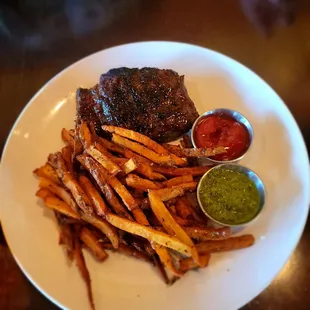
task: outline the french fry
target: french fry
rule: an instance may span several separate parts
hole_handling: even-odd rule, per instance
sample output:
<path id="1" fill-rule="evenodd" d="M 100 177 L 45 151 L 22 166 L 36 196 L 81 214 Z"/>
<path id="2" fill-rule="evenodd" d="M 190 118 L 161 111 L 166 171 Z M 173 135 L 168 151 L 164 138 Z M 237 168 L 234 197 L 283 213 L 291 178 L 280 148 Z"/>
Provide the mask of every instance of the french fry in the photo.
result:
<path id="1" fill-rule="evenodd" d="M 130 150 L 116 144 L 117 143 L 112 142 L 100 137 L 98 137 L 98 143 L 105 147 L 105 148 L 111 152 L 117 153 L 122 155 L 127 158 L 130 159 L 134 157 L 139 163 L 143 163 L 149 165 L 151 164 L 151 161 L 146 158 L 135 153 Z"/>
<path id="2" fill-rule="evenodd" d="M 114 133 L 118 135 L 129 139 L 140 143 L 147 147 L 149 149 L 153 151 L 158 154 L 166 155 L 170 155 L 168 151 L 159 144 L 148 137 L 144 135 L 131 130 L 119 127 L 113 126 L 108 126 L 104 125 L 103 127 L 102 125 L 103 130 L 107 131 L 113 134 Z M 186 164 L 186 161 L 174 155 L 172 157 L 176 165 L 182 165 Z"/>
<path id="3" fill-rule="evenodd" d="M 192 251 L 191 247 L 182 242 L 176 238 L 168 235 L 168 234 L 157 231 L 154 229 L 125 219 L 113 214 L 108 214 L 107 217 L 108 222 L 114 226 L 129 233 L 142 237 L 150 241 L 150 242 L 154 242 L 158 244 L 172 249 L 186 256 L 192 256 Z"/>
<path id="4" fill-rule="evenodd" d="M 98 150 L 98 149 L 91 145 L 90 147 L 86 149 L 86 152 L 97 161 L 113 176 L 117 174 L 121 171 L 121 168 L 116 164 L 107 156 L 103 153 Z"/>
<path id="5" fill-rule="evenodd" d="M 197 225 L 197 222 L 189 219 L 186 219 L 182 218 L 175 214 L 171 213 L 172 216 L 177 223 L 184 228 L 184 227 L 189 226 L 193 226 Z M 169 208 L 169 212 L 171 209 L 172 208 Z"/>
<path id="6" fill-rule="evenodd" d="M 84 191 L 80 185 L 73 176 L 69 173 L 62 156 L 60 152 L 56 152 L 55 154 L 50 154 L 48 158 L 49 162 L 55 169 L 58 175 L 58 176 L 66 187 L 70 191 L 74 198 L 77 204 L 83 212 L 89 214 L 93 214 L 93 210 L 90 202 L 87 196 Z"/>
<path id="7" fill-rule="evenodd" d="M 106 221 L 97 217 L 98 216 L 90 216 L 86 214 L 82 214 L 82 219 L 100 230 L 103 234 L 107 236 L 111 243 L 112 243 L 113 247 L 118 248 L 119 244 L 119 239 L 118 235 L 117 230 Z"/>
<path id="8" fill-rule="evenodd" d="M 175 205 L 177 214 L 182 218 L 184 219 L 188 219 L 192 217 L 193 219 L 193 210 L 186 205 L 181 196 L 181 198 L 178 199 Z"/>
<path id="9" fill-rule="evenodd" d="M 138 205 L 130 193 L 127 189 L 116 177 L 110 176 L 107 172 L 104 167 L 100 167 L 99 169 L 102 176 L 105 180 L 105 181 L 109 183 L 120 197 L 128 209 L 129 210 L 131 211 L 138 207 Z M 89 157 L 86 157 L 86 162 L 90 160 Z"/>
<path id="10" fill-rule="evenodd" d="M 177 213 L 183 218 L 186 219 L 192 219 L 201 224 L 206 224 L 208 220 L 206 216 L 194 208 L 193 207 L 190 201 L 187 196 L 184 196 L 177 199 L 176 206 Z"/>
<path id="11" fill-rule="evenodd" d="M 35 195 L 43 200 L 48 196 L 54 196 L 52 192 L 50 190 L 43 188 L 39 188 L 36 193 Z"/>
<path id="12" fill-rule="evenodd" d="M 201 242 L 203 241 L 216 240 L 221 240 L 228 239 L 231 235 L 231 230 L 229 227 L 215 228 L 205 228 L 197 226 L 193 226 L 189 227 L 183 227 L 184 230 L 188 235 L 191 238 Z"/>
<path id="13" fill-rule="evenodd" d="M 111 244 L 104 243 L 103 246 L 105 248 L 111 250 L 115 250 L 120 253 L 130 256 L 132 256 L 141 260 L 148 262 L 152 262 L 151 257 L 141 251 L 138 250 L 132 246 L 131 246 L 121 243 L 119 247 L 120 248 L 114 249 Z"/>
<path id="14" fill-rule="evenodd" d="M 92 290 L 91 285 L 91 281 L 88 269 L 87 268 L 83 254 L 81 249 L 80 242 L 78 237 L 76 237 L 75 240 L 75 252 L 74 250 L 75 255 L 75 259 L 77 266 L 86 285 L 87 289 L 88 297 L 90 305 L 92 310 L 95 310 L 95 306 L 94 304 Z"/>
<path id="15" fill-rule="evenodd" d="M 189 135 L 185 134 L 180 142 L 182 146 L 182 148 L 192 148 L 194 147 L 192 143 L 191 138 L 190 139 Z M 193 157 L 187 159 L 190 166 L 196 166 L 198 165 L 198 161 L 197 158 Z"/>
<path id="16" fill-rule="evenodd" d="M 159 270 L 165 283 L 167 284 L 169 283 L 169 279 L 165 270 L 164 266 L 160 260 L 158 254 L 156 255 L 154 255 L 153 258 L 156 266 Z"/>
<path id="17" fill-rule="evenodd" d="M 63 128 L 61 132 L 61 136 L 63 141 L 73 149 L 74 147 L 74 138 L 67 129 Z"/>
<path id="18" fill-rule="evenodd" d="M 199 183 L 194 181 L 192 182 L 179 184 L 171 187 L 174 188 L 181 188 L 185 191 L 192 191 L 196 190 L 198 184 Z"/>
<path id="19" fill-rule="evenodd" d="M 132 172 L 137 169 L 138 165 L 135 159 L 134 158 L 130 158 L 132 159 L 127 160 L 122 164 L 120 166 L 122 170 L 126 175 Z"/>
<path id="20" fill-rule="evenodd" d="M 82 121 L 79 128 L 79 137 L 82 144 L 84 148 L 85 149 L 89 148 L 92 144 L 92 135 L 86 122 Z"/>
<path id="21" fill-rule="evenodd" d="M 108 150 L 112 152 L 124 155 L 125 150 L 124 149 L 113 142 L 107 140 L 101 137 L 98 137 L 98 143 L 105 147 Z"/>
<path id="22" fill-rule="evenodd" d="M 157 165 L 153 165 L 152 168 L 155 172 L 158 172 L 164 175 L 169 176 L 178 176 L 187 175 L 189 174 L 193 176 L 201 176 L 209 170 L 211 169 L 211 166 L 207 166 L 187 167 L 181 168 L 169 167 L 165 167 Z"/>
<path id="23" fill-rule="evenodd" d="M 70 225 L 66 222 L 64 220 L 64 216 L 60 213 L 56 211 L 54 211 L 55 216 L 57 221 L 60 232 L 59 240 L 59 244 L 63 245 L 65 249 L 66 255 L 67 256 L 69 261 L 72 262 L 74 258 L 74 237 L 73 232 Z"/>
<path id="24" fill-rule="evenodd" d="M 41 177 L 46 178 L 59 185 L 63 184 L 62 183 L 59 178 L 54 168 L 48 163 L 44 164 L 46 165 L 40 167 L 40 168 L 35 169 L 33 172 L 37 177 Z"/>
<path id="25" fill-rule="evenodd" d="M 149 180 L 141 178 L 138 176 L 133 174 L 129 174 L 126 178 L 126 184 L 131 187 L 134 188 L 142 190 L 147 191 L 150 189 L 160 189 L 161 187 L 160 185 L 153 182 Z"/>
<path id="26" fill-rule="evenodd" d="M 170 187 L 181 184 L 186 183 L 193 182 L 193 176 L 191 175 L 184 175 L 182 176 L 176 177 L 169 180 L 163 182 L 163 183 L 166 187 Z"/>
<path id="27" fill-rule="evenodd" d="M 200 255 L 200 260 L 201 264 L 199 265 L 191 258 L 185 258 L 180 260 L 179 265 L 180 265 L 179 268 L 181 271 L 186 272 L 190 270 L 207 267 L 210 258 L 210 254 Z"/>
<path id="28" fill-rule="evenodd" d="M 150 205 L 155 215 L 167 232 L 171 235 L 176 236 L 180 240 L 191 248 L 191 252 L 194 260 L 199 264 L 199 256 L 195 246 L 193 242 L 190 238 L 184 231 L 175 221 L 167 209 L 164 204 L 160 199 L 160 197 L 156 195 L 153 191 L 149 191 L 149 195 Z"/>
<path id="29" fill-rule="evenodd" d="M 72 151 L 70 146 L 66 145 L 68 146 L 63 147 L 61 151 L 63 157 L 67 167 L 70 173 L 74 176 L 75 176 L 75 172 L 73 167 L 73 163 L 72 159 L 73 159 L 72 155 Z"/>
<path id="30" fill-rule="evenodd" d="M 179 270 L 174 266 L 172 257 L 167 249 L 167 248 L 157 244 L 153 244 L 153 247 L 158 255 L 160 260 L 165 267 L 169 270 L 176 276 L 180 277 L 184 275 L 184 273 L 180 270 Z"/>
<path id="31" fill-rule="evenodd" d="M 172 188 L 165 188 L 157 190 L 153 190 L 154 193 L 159 196 L 162 201 L 167 201 L 171 199 L 175 198 L 179 196 L 183 196 L 184 194 L 184 189 L 181 187 L 174 187 Z"/>
<path id="32" fill-rule="evenodd" d="M 66 144 L 70 146 L 70 147 L 73 151 L 75 155 L 78 154 L 79 154 L 83 151 L 83 147 L 81 143 L 75 134 L 75 133 L 70 130 L 69 131 L 64 128 L 63 127 L 61 134 L 63 140 Z"/>
<path id="33" fill-rule="evenodd" d="M 103 125 L 102 129 L 111 133 L 114 133 L 118 135 L 129 139 L 138 142 L 142 144 L 151 150 L 159 154 L 168 154 L 168 151 L 159 144 L 154 141 L 148 137 L 144 135 L 134 131 L 120 127 Z"/>
<path id="34" fill-rule="evenodd" d="M 177 156 L 184 157 L 209 157 L 214 156 L 220 154 L 226 153 L 226 148 L 221 146 L 217 147 L 209 148 L 183 148 L 179 145 L 163 144 L 162 146 L 168 151 Z"/>
<path id="35" fill-rule="evenodd" d="M 75 201 L 72 197 L 70 193 L 66 191 L 63 187 L 58 185 L 52 181 L 48 179 L 44 178 L 40 178 L 39 187 L 47 189 L 59 197 L 67 204 L 76 212 L 78 213 L 78 207 Z"/>
<path id="36" fill-rule="evenodd" d="M 185 157 L 209 157 L 214 156 L 220 154 L 226 153 L 226 147 L 218 146 L 220 147 L 208 148 L 186 148 L 182 149 L 182 153 L 183 153 Z"/>
<path id="37" fill-rule="evenodd" d="M 49 192 L 49 191 L 45 189 L 41 189 L 36 192 L 36 196 L 41 197 L 39 198 L 43 199 L 44 203 L 47 207 L 59 212 L 65 215 L 76 219 L 80 219 L 80 217 L 75 211 L 71 209 L 69 205 L 68 205 L 63 201 L 52 194 L 48 193 L 46 195 L 46 191 Z"/>
<path id="38" fill-rule="evenodd" d="M 86 193 L 92 202 L 94 208 L 97 215 L 105 219 L 105 215 L 110 212 L 110 211 L 99 193 L 91 182 L 86 176 L 82 175 L 79 178 L 79 182 Z"/>
<path id="39" fill-rule="evenodd" d="M 189 135 L 185 134 L 184 136 L 183 134 L 182 140 L 183 144 L 182 142 L 182 147 L 185 148 L 193 148 L 193 145 L 191 139 Z"/>
<path id="40" fill-rule="evenodd" d="M 200 255 L 201 254 L 205 254 L 218 252 L 229 251 L 246 248 L 249 247 L 254 244 L 255 239 L 254 239 L 253 235 L 242 235 L 244 236 L 232 237 L 224 240 L 208 241 L 200 243 L 197 244 L 197 249 Z"/>
<path id="41" fill-rule="evenodd" d="M 152 180 L 162 181 L 166 180 L 166 177 L 159 173 L 153 171 L 150 165 L 140 162 L 138 162 L 138 165 L 136 169 L 137 173 L 138 173 L 143 176 L 144 176 L 149 179 Z M 135 158 L 134 156 L 133 158 Z"/>
<path id="42" fill-rule="evenodd" d="M 94 257 L 95 257 L 100 261 L 104 261 L 108 256 L 108 255 L 101 244 L 98 241 L 96 237 L 88 228 L 84 227 L 83 227 L 80 232 L 80 238 L 83 242 L 90 250 Z"/>
<path id="43" fill-rule="evenodd" d="M 79 180 L 83 188 L 89 197 L 92 202 L 97 214 L 105 218 L 105 217 L 110 211 L 101 197 L 99 193 L 86 176 L 80 176 Z M 94 217 L 88 217 L 84 215 L 83 218 L 93 225 L 98 228 L 107 236 L 114 247 L 118 248 L 119 244 L 119 240 L 118 235 L 116 229 L 104 220 L 98 220 Z"/>
<path id="44" fill-rule="evenodd" d="M 110 185 L 106 182 L 104 173 L 102 175 L 101 166 L 94 159 L 84 154 L 78 156 L 77 159 L 83 166 L 92 176 L 95 180 L 110 206 L 112 207 L 115 213 L 122 217 L 124 217 L 130 220 L 133 220 L 133 218 L 119 201 L 112 189 Z"/>
<path id="45" fill-rule="evenodd" d="M 160 155 L 149 149 L 145 147 L 140 144 L 127 139 L 115 134 L 113 134 L 112 139 L 112 141 L 137 153 L 147 158 L 153 162 L 158 164 L 163 165 L 171 166 L 176 164 L 175 162 L 170 155 Z"/>

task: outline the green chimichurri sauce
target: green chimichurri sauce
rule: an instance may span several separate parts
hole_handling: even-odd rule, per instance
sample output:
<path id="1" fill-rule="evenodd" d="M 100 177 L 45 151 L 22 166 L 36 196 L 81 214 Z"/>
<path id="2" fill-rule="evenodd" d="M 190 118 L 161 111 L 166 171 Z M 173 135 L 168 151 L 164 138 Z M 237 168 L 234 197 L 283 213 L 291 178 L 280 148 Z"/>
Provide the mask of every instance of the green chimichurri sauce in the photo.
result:
<path id="1" fill-rule="evenodd" d="M 253 181 L 240 172 L 227 169 L 214 169 L 208 173 L 206 177 L 202 181 L 199 191 L 199 196 L 203 207 L 212 218 L 220 222 L 233 225 L 243 224 L 253 219 L 258 213 L 260 205 L 260 198 L 259 193 Z"/>

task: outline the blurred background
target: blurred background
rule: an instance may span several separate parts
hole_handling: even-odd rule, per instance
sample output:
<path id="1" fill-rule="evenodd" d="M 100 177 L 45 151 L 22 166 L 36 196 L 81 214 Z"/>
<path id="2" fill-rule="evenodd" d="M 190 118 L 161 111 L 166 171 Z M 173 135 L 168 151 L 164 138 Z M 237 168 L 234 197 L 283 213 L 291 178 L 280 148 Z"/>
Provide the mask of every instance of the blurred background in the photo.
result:
<path id="1" fill-rule="evenodd" d="M 209 0 L 33 0 L 0 0 L 0 101 L 2 110 L 0 114 L 0 149 L 2 150 L 8 134 L 16 118 L 34 94 L 53 76 L 72 63 L 90 54 L 112 46 L 136 41 L 159 40 L 180 41 L 200 45 L 223 53 L 237 60 L 257 73 L 279 93 L 297 120 L 308 145 L 310 140 L 310 2 L 306 0 L 223 0 L 219 1 Z M 310 266 L 309 253 L 310 228 L 308 224 L 302 240 L 290 261 L 280 275 L 266 291 L 243 309 L 308 309 L 309 300 Z M 24 278 L 11 256 L 0 232 L 0 309 L 56 309 Z"/>

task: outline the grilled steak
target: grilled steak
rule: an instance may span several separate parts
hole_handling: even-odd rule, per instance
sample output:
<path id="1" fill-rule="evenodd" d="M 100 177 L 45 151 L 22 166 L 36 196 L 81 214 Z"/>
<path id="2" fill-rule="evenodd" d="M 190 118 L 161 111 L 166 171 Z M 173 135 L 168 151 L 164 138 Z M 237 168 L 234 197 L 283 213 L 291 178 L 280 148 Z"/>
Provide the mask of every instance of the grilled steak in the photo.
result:
<path id="1" fill-rule="evenodd" d="M 98 85 L 90 89 L 78 89 L 77 94 L 77 112 L 79 117 L 85 121 L 92 122 L 96 125 L 96 129 L 100 131 L 100 125 L 107 124 L 131 129 L 146 135 L 159 142 L 167 142 L 175 139 L 189 130 L 198 115 L 194 105 L 187 93 L 184 83 L 184 76 L 180 76 L 175 72 L 171 70 L 163 70 L 155 68 L 145 68 L 139 69 L 120 68 L 109 70 L 106 74 L 102 74 Z"/>

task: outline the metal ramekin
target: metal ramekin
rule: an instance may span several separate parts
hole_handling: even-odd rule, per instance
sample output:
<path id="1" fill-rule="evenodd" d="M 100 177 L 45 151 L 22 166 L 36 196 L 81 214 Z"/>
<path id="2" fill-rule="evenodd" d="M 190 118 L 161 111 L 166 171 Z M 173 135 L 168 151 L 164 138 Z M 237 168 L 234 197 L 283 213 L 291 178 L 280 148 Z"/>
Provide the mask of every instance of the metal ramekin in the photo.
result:
<path id="1" fill-rule="evenodd" d="M 265 205 L 266 194 L 265 187 L 262 181 L 258 176 L 258 175 L 248 168 L 240 165 L 234 164 L 222 164 L 214 167 L 207 171 L 201 178 L 197 188 L 197 198 L 201 209 L 205 215 L 213 221 L 221 225 L 226 226 L 245 226 L 254 221 L 259 216 Z M 260 204 L 259 209 L 256 216 L 252 219 L 247 222 L 240 224 L 229 224 L 222 222 L 219 221 L 210 216 L 203 206 L 203 205 L 200 199 L 200 195 L 199 194 L 201 185 L 203 180 L 208 177 L 208 174 L 215 169 L 227 169 L 240 172 L 245 175 L 254 182 L 255 185 L 259 193 L 260 200 Z"/>
<path id="2" fill-rule="evenodd" d="M 194 147 L 197 148 L 194 138 L 194 131 L 196 126 L 200 121 L 203 118 L 208 115 L 224 115 L 232 118 L 245 126 L 248 132 L 250 141 L 249 142 L 249 146 L 241 156 L 235 159 L 229 160 L 216 160 L 209 157 L 205 158 L 207 159 L 207 164 L 212 164 L 212 165 L 216 164 L 231 163 L 236 163 L 240 161 L 247 153 L 249 151 L 252 144 L 254 133 L 253 134 L 253 129 L 249 121 L 240 113 L 234 110 L 222 108 L 218 108 L 220 109 L 216 109 L 208 111 L 204 113 L 200 116 L 197 118 L 192 127 L 191 134 L 191 140 Z"/>

